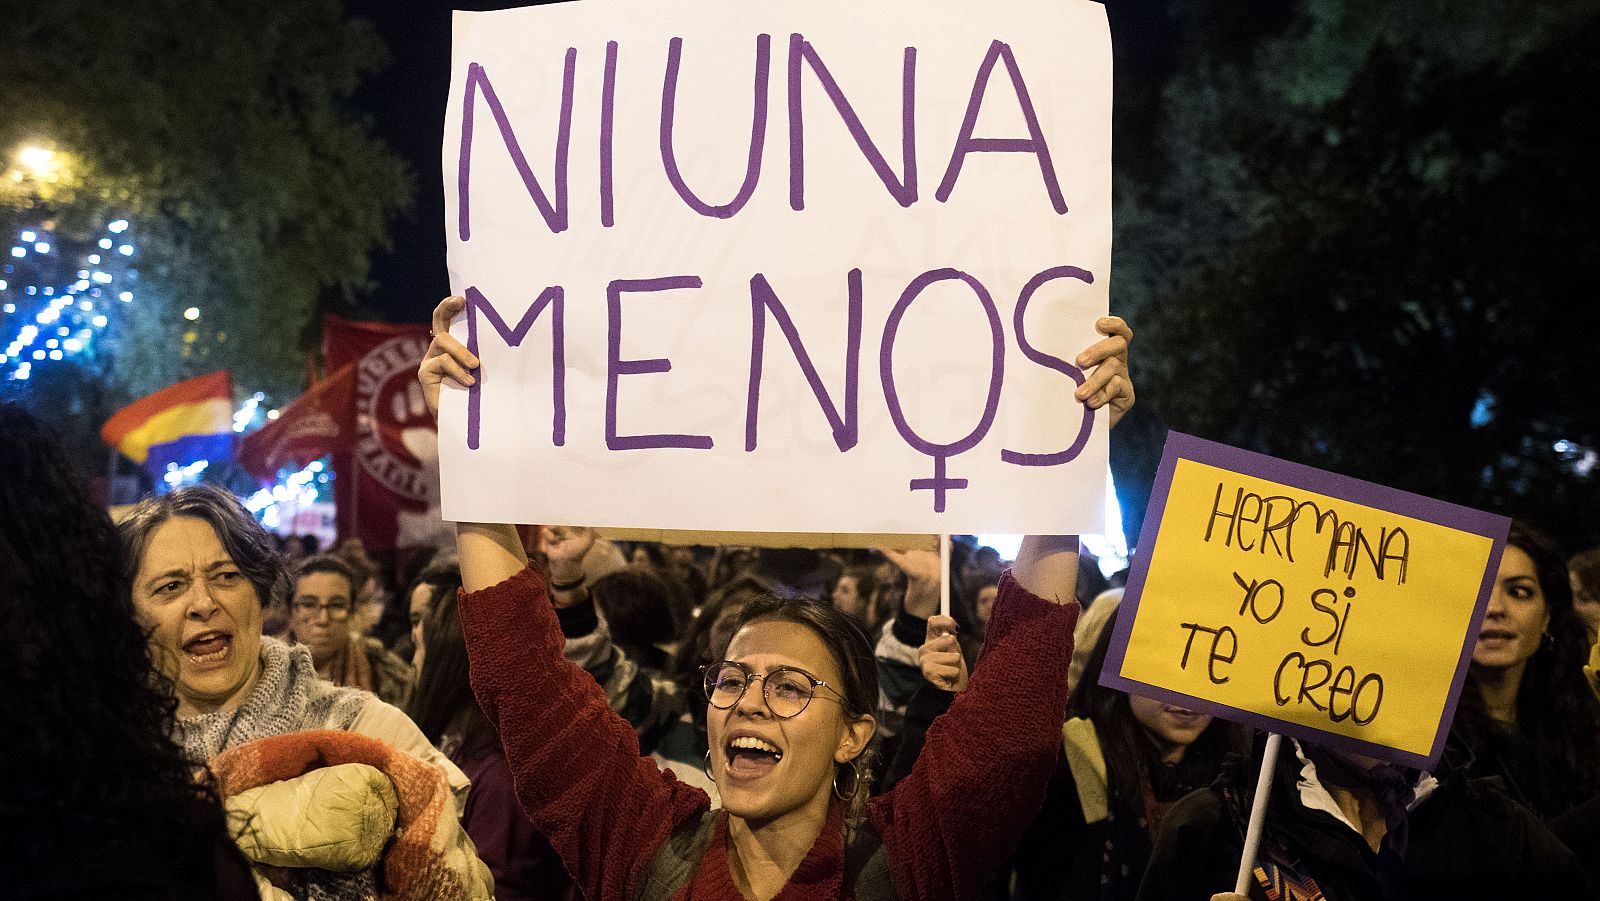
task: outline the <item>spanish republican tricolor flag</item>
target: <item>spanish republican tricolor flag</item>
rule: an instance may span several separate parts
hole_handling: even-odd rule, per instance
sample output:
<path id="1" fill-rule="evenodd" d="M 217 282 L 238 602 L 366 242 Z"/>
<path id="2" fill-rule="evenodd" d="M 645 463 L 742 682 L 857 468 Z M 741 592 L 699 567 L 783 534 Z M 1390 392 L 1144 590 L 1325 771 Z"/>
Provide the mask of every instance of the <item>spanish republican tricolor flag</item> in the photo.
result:
<path id="1" fill-rule="evenodd" d="M 233 404 L 231 377 L 227 371 L 219 371 L 178 383 L 141 398 L 113 414 L 101 430 L 103 440 L 159 478 L 169 464 L 185 465 L 201 460 L 218 461 L 232 458 L 235 435 L 232 428 Z"/>

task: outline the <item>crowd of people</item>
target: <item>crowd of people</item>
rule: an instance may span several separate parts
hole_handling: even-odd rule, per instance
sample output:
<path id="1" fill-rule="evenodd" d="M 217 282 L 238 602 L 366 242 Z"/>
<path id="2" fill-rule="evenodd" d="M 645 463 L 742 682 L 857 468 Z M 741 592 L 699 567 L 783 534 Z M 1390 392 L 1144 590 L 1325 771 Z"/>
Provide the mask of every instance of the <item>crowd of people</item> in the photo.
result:
<path id="1" fill-rule="evenodd" d="M 5 844 L 7 898 L 974 899 L 1232 899 L 1264 738 L 1237 724 L 1099 685 L 1122 591 L 1069 536 L 1028 536 L 1010 563 L 968 539 L 954 541 L 948 572 L 935 551 L 664 546 L 610 541 L 590 528 L 457 524 L 457 541 L 397 570 L 346 541 L 326 551 L 271 537 L 230 493 L 207 485 L 145 499 L 115 525 L 92 501 L 48 429 L 16 406 L 0 406 L 0 669 L 7 691 L 0 751 L 11 775 L 0 815 L 19 827 Z M 1549 539 L 1519 520 L 1510 534 L 1443 760 L 1427 773 L 1299 740 L 1284 744 L 1248 898 L 1355 899 L 1593 897 L 1600 882 L 1600 549 L 1566 560 Z M 1109 317 L 1078 362 L 1089 375 L 1072 400 L 1123 415 L 1132 403 L 1126 325 Z M 421 380 L 431 407 L 445 386 L 470 384 L 478 361 L 447 333 L 461 300 L 441 302 Z M 939 613 L 942 581 L 950 582 L 951 613 Z"/>

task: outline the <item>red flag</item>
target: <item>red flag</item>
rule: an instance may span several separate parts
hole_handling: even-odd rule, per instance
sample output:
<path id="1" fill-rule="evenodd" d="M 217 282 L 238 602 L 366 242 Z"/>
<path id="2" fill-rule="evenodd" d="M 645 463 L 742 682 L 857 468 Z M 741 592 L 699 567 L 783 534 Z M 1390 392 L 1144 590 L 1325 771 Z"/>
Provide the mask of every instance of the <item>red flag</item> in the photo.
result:
<path id="1" fill-rule="evenodd" d="M 427 409 L 416 373 L 430 340 L 426 326 L 355 322 L 331 315 L 326 317 L 324 340 L 325 362 L 330 372 L 352 365 L 354 373 L 348 422 L 352 424 L 350 438 L 334 455 L 336 496 L 340 535 L 355 535 L 373 552 L 437 543 L 445 533 L 439 510 L 436 425 Z"/>
<path id="2" fill-rule="evenodd" d="M 264 481 L 270 481 L 280 469 L 289 466 L 300 468 L 325 455 L 334 455 L 353 445 L 355 424 L 353 401 L 356 368 L 352 363 L 312 385 L 308 390 L 280 410 L 279 416 L 239 441 L 238 460 L 251 474 Z"/>
<path id="3" fill-rule="evenodd" d="M 413 336 L 428 336 L 428 326 L 408 323 L 398 324 L 355 321 L 328 313 L 324 318 L 324 337 L 323 348 L 326 371 L 332 372 L 349 363 L 356 362 L 391 338 Z M 420 353 L 417 361 L 420 366 Z"/>

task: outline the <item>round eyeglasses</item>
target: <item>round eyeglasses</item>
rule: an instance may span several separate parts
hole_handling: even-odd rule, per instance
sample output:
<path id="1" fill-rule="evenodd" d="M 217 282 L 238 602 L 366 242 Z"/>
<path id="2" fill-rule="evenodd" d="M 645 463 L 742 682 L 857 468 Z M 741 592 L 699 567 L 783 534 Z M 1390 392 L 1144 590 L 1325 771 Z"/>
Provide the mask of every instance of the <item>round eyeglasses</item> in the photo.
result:
<path id="1" fill-rule="evenodd" d="M 818 688 L 826 688 L 844 701 L 842 694 L 822 680 L 817 679 L 804 671 L 795 668 L 781 667 L 762 674 L 754 672 L 744 664 L 731 660 L 703 667 L 705 693 L 711 705 L 719 709 L 728 709 L 738 703 L 753 680 L 762 679 L 762 690 L 767 706 L 774 716 L 786 719 L 796 716 L 805 710 Z"/>

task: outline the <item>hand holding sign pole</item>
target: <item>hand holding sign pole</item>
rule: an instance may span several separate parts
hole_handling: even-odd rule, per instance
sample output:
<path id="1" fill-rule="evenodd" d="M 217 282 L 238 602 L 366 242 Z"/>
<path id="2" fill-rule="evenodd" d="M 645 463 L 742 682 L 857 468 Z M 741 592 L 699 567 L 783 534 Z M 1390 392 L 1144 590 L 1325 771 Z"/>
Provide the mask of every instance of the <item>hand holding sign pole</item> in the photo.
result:
<path id="1" fill-rule="evenodd" d="M 1266 740 L 1245 838 L 1234 889 L 1235 894 L 1245 895 L 1249 887 L 1259 848 L 1274 775 L 1282 741 L 1282 734 L 1270 733 Z"/>
<path id="2" fill-rule="evenodd" d="M 1270 731 L 1271 758 L 1282 735 L 1422 770 L 1433 767 L 1443 749 L 1509 527 L 1509 519 L 1170 432 L 1100 683 Z M 1250 833 L 1257 838 L 1271 776 L 1269 761 L 1261 774 Z M 1240 867 L 1243 879 L 1254 865 L 1254 845 Z"/>

